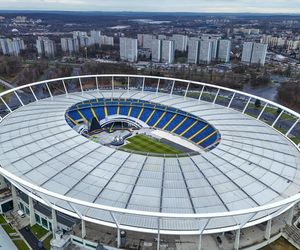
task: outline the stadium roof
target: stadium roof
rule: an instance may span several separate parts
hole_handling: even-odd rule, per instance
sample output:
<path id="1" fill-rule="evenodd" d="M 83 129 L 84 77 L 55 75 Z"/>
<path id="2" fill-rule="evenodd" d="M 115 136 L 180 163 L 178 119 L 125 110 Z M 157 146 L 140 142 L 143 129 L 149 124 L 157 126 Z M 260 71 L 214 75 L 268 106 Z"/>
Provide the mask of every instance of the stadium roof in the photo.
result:
<path id="1" fill-rule="evenodd" d="M 0 163 L 2 167 L 30 182 L 57 193 L 85 201 L 111 206 L 137 210 L 172 213 L 203 213 L 222 212 L 250 208 L 277 201 L 298 193 L 300 184 L 299 177 L 300 155 L 294 145 L 276 131 L 262 122 L 233 110 L 195 99 L 161 93 L 133 91 L 90 91 L 83 94 L 73 93 L 68 96 L 62 95 L 29 104 L 16 110 L 3 120 L 0 127 Z M 65 121 L 65 111 L 73 105 L 86 99 L 115 97 L 141 99 L 172 106 L 193 114 L 209 122 L 219 130 L 222 137 L 220 144 L 213 150 L 189 157 L 171 158 L 138 155 L 120 151 L 91 141 L 75 132 Z M 156 228 L 156 219 L 139 216 L 118 214 L 118 219 L 122 224 L 145 228 Z M 165 219 L 162 228 L 194 230 L 200 228 L 196 220 L 171 220 Z M 82 206 L 76 208 L 86 216 L 105 221 L 113 221 L 108 212 Z M 209 222 L 206 228 L 217 228 L 237 224 L 232 218 L 220 218 Z M 71 209 L 67 203 L 49 196 L 49 200 L 66 209 Z M 262 211 L 251 219 L 256 219 L 268 214 Z M 242 215 L 235 220 L 244 220 Z"/>

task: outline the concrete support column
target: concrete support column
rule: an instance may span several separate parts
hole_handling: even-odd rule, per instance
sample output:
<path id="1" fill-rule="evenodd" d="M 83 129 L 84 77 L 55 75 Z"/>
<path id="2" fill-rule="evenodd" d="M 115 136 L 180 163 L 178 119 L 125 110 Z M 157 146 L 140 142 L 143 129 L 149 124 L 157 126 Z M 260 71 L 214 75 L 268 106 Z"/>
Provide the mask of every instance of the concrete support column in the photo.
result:
<path id="1" fill-rule="evenodd" d="M 16 188 L 15 186 L 11 184 L 11 189 L 13 204 L 13 211 L 17 211 L 19 209 L 18 204 L 17 193 Z"/>
<path id="2" fill-rule="evenodd" d="M 157 241 L 157 250 L 160 250 L 160 220 L 158 217 L 158 226 Z"/>
<path id="3" fill-rule="evenodd" d="M 30 225 L 32 226 L 36 224 L 34 209 L 33 203 L 33 199 L 29 196 L 28 195 L 29 203 L 30 219 Z"/>
<path id="4" fill-rule="evenodd" d="M 202 248 L 202 234 L 199 235 L 198 249 L 199 250 L 203 249 Z"/>
<path id="5" fill-rule="evenodd" d="M 81 222 L 82 232 L 82 238 L 84 239 L 86 236 L 86 227 L 85 222 L 82 218 Z"/>
<path id="6" fill-rule="evenodd" d="M 294 211 L 294 206 L 288 211 L 287 224 L 287 225 L 291 226 L 293 221 Z"/>
<path id="7" fill-rule="evenodd" d="M 121 236 L 120 229 L 121 228 L 117 227 L 117 248 L 120 248 L 121 244 Z"/>
<path id="8" fill-rule="evenodd" d="M 56 210 L 52 208 L 52 227 L 53 237 L 55 240 L 55 233 L 57 230 L 58 229 L 57 218 Z"/>
<path id="9" fill-rule="evenodd" d="M 271 219 L 267 222 L 265 234 L 265 239 L 268 240 L 270 239 L 271 234 L 271 230 L 272 220 Z"/>
<path id="10" fill-rule="evenodd" d="M 237 250 L 239 249 L 240 241 L 240 230 L 242 229 L 238 229 L 236 232 L 235 241 L 234 245 L 234 249 Z"/>

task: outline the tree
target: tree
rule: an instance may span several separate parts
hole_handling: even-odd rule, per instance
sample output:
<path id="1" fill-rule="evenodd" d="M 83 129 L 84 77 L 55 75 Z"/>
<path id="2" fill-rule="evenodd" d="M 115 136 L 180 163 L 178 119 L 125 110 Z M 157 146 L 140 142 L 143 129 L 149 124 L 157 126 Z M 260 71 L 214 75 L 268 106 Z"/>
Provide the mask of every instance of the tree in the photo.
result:
<path id="1" fill-rule="evenodd" d="M 278 116 L 279 114 L 280 116 L 280 114 L 282 111 L 281 107 L 280 109 L 279 107 L 276 112 Z"/>
<path id="2" fill-rule="evenodd" d="M 260 99 L 256 99 L 255 103 L 255 107 L 258 108 L 261 106 L 261 102 Z"/>

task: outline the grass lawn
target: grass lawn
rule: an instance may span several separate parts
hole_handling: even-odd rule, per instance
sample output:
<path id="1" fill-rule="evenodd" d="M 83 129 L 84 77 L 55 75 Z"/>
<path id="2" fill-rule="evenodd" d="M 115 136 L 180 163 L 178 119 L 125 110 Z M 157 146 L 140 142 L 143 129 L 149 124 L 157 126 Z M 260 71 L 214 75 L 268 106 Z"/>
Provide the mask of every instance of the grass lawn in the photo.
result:
<path id="1" fill-rule="evenodd" d="M 268 245 L 260 249 L 261 250 L 297 250 L 297 248 L 290 244 L 285 238 L 281 237 L 279 239 Z"/>
<path id="2" fill-rule="evenodd" d="M 277 112 L 278 109 L 275 107 L 266 107 L 264 111 L 264 112 L 275 115 L 277 117 L 279 114 Z M 281 116 L 280 119 L 281 120 L 287 120 L 296 121 L 296 118 L 293 116 L 289 114 L 284 112 Z M 256 107 L 254 103 L 250 103 L 248 106 L 248 108 L 253 108 L 261 111 L 263 109 L 264 105 L 264 102 L 260 107 Z"/>
<path id="3" fill-rule="evenodd" d="M 16 245 L 19 250 L 29 250 L 28 246 L 26 244 L 23 240 L 19 239 L 21 240 L 15 240 L 13 241 L 15 245 Z"/>
<path id="4" fill-rule="evenodd" d="M 162 143 L 157 140 L 151 138 L 147 136 L 140 134 L 137 135 L 128 139 L 129 143 L 120 148 L 122 149 L 129 150 L 147 153 L 168 154 L 178 154 L 182 153 L 181 151 L 177 149 Z"/>
<path id="5" fill-rule="evenodd" d="M 4 92 L 6 90 L 1 84 L 0 87 L 0 92 Z"/>
<path id="6" fill-rule="evenodd" d="M 50 242 L 52 238 L 52 234 L 50 235 L 43 241 L 43 245 L 46 250 L 50 250 L 51 248 Z"/>
<path id="7" fill-rule="evenodd" d="M 37 224 L 33 225 L 31 228 L 31 232 L 39 239 L 45 235 L 48 231 L 39 225 Z"/>
<path id="8" fill-rule="evenodd" d="M 2 225 L 2 227 L 8 235 L 11 233 L 16 233 L 16 231 L 8 224 L 4 225 Z"/>
<path id="9" fill-rule="evenodd" d="M 4 217 L 2 216 L 4 215 L 0 215 L 0 224 L 4 224 L 7 223 Z"/>

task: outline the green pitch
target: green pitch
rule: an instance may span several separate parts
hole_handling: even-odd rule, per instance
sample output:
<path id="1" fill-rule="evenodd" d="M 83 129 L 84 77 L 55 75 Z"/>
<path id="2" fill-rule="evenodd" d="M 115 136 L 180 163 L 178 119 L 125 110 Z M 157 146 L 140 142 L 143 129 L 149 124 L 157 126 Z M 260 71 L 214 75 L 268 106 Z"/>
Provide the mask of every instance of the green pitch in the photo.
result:
<path id="1" fill-rule="evenodd" d="M 135 151 L 146 153 L 168 154 L 178 154 L 183 153 L 183 152 L 179 150 L 168 145 L 162 143 L 145 135 L 139 134 L 128 139 L 126 140 L 130 142 L 120 148 Z"/>

